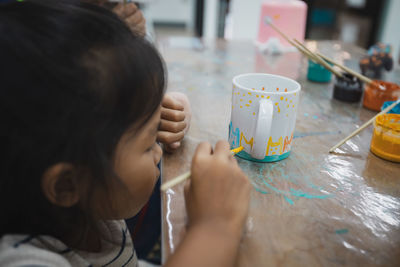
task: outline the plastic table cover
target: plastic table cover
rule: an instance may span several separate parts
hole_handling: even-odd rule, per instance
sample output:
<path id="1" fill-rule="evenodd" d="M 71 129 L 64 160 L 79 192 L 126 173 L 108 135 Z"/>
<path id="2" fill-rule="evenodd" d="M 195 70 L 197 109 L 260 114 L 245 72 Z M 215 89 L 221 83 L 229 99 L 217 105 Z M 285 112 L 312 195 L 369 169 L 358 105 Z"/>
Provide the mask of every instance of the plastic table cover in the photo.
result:
<path id="1" fill-rule="evenodd" d="M 165 154 L 163 161 L 163 178 L 165 182 L 190 169 L 191 158 L 198 143 L 208 141 L 213 144 L 220 139 L 227 139 L 230 119 L 232 79 L 235 75 L 251 72 L 262 72 L 282 75 L 297 80 L 302 86 L 301 96 L 291 154 L 287 159 L 273 163 L 255 163 L 237 158 L 238 162 L 253 184 L 249 213 L 237 259 L 237 266 L 335 266 L 339 265 L 354 266 L 400 266 L 400 165 L 379 158 L 370 152 L 372 125 L 344 144 L 333 154 L 327 153 L 330 148 L 377 113 L 362 107 L 361 103 L 348 104 L 332 98 L 333 83 L 314 83 L 306 80 L 307 60 L 296 52 L 279 55 L 271 55 L 260 53 L 253 43 L 244 41 L 217 41 L 204 44 L 193 38 L 161 40 L 159 46 L 169 71 L 169 90 L 186 93 L 191 102 L 193 114 L 191 127 L 181 147 L 173 154 Z M 183 193 L 183 185 L 177 185 L 162 194 L 163 255 L 164 260 L 176 249 L 185 231 L 186 214 Z M 358 61 L 366 52 L 354 46 L 332 41 L 308 41 L 307 46 L 313 50 L 317 50 L 358 71 Z"/>

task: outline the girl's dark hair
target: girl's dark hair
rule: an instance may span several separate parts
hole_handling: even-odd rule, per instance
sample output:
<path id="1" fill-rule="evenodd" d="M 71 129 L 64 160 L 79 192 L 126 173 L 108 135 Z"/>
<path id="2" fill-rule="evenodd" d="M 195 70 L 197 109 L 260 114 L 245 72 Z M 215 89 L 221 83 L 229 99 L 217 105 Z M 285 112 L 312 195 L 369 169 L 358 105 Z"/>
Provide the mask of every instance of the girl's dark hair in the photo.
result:
<path id="1" fill-rule="evenodd" d="M 164 64 L 156 49 L 143 38 L 133 33 L 116 15 L 102 8 L 78 1 L 26 1 L 0 4 L 0 110 L 1 132 L 0 145 L 2 156 L 0 171 L 0 235 L 16 233 L 37 235 L 42 234 L 52 235 L 62 240 L 68 234 L 78 229 L 84 234 L 93 222 L 94 216 L 88 213 L 81 203 L 70 208 L 59 207 L 50 203 L 43 194 L 41 187 L 41 178 L 48 167 L 61 162 L 71 164 L 77 171 L 65 175 L 75 175 L 81 179 L 89 182 L 89 191 L 95 185 L 105 185 L 107 179 L 115 177 L 112 166 L 113 152 L 123 132 L 134 125 L 144 125 L 160 105 L 166 82 L 166 74 Z M 89 204 L 92 192 L 88 191 L 86 195 Z"/>

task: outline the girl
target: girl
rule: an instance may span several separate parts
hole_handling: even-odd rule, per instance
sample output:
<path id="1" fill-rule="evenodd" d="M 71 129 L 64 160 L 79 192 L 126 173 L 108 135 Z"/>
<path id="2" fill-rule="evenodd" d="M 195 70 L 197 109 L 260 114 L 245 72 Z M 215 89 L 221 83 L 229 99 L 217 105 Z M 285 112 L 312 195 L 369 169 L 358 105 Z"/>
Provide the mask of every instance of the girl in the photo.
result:
<path id="1" fill-rule="evenodd" d="M 136 266 L 137 260 L 130 237 L 123 219 L 134 216 L 147 201 L 160 174 L 157 165 L 163 153 L 156 141 L 160 120 L 160 105 L 166 83 L 165 69 L 161 58 L 154 48 L 141 37 L 132 33 L 126 25 L 110 12 L 88 4 L 59 1 L 26 1 L 0 5 L 0 77 L 2 84 L 0 91 L 0 119 L 3 125 L 0 139 L 3 156 L 0 168 L 0 206 L 2 213 L 0 224 L 0 266 Z M 230 153 L 228 142 L 218 142 L 213 150 L 207 142 L 198 146 L 193 159 L 191 181 L 186 190 L 186 202 L 189 221 L 185 238 L 164 266 L 233 266 L 248 208 L 250 184 Z"/>

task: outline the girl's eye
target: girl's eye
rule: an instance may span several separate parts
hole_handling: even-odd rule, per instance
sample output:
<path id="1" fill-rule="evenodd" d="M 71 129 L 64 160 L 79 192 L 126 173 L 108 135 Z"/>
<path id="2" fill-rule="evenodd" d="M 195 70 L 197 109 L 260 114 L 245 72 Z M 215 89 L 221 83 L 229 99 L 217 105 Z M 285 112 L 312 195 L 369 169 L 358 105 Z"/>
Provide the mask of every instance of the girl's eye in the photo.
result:
<path id="1" fill-rule="evenodd" d="M 154 147 L 155 143 L 153 145 L 146 149 L 146 152 L 150 152 Z"/>

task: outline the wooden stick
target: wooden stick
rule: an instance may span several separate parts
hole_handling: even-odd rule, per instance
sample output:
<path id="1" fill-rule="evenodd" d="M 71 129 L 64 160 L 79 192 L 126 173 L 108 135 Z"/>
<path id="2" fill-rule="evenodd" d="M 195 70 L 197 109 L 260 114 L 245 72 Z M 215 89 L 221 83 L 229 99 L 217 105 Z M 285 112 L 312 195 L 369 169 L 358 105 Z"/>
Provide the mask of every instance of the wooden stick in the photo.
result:
<path id="1" fill-rule="evenodd" d="M 323 66 L 337 76 L 342 78 L 344 76 L 339 72 L 337 71 L 331 66 L 323 59 L 317 54 L 313 52 L 310 50 L 300 42 L 296 39 L 293 40 L 304 49 L 317 58 L 317 63 L 321 64 Z"/>
<path id="2" fill-rule="evenodd" d="M 375 120 L 377 116 L 387 113 L 389 111 L 399 103 L 400 103 L 400 99 L 399 99 L 393 103 L 376 115 L 371 119 L 364 124 L 359 128 L 352 133 L 337 144 L 330 149 L 328 153 L 332 153 L 335 149 L 339 147 L 344 143 L 360 132 L 368 126 Z"/>
<path id="3" fill-rule="evenodd" d="M 184 181 L 190 177 L 191 176 L 191 172 L 189 171 L 185 173 L 161 185 L 161 191 L 165 191 L 170 188 Z M 234 155 L 238 153 L 244 149 L 242 146 L 239 147 L 231 150 L 231 153 Z"/>
<path id="4" fill-rule="evenodd" d="M 318 53 L 319 56 L 325 60 L 337 66 L 343 70 L 349 73 L 363 81 L 368 84 L 374 83 L 373 82 L 373 80 L 369 79 L 369 78 L 358 73 L 347 67 L 336 62 L 332 59 L 320 53 Z"/>
<path id="5" fill-rule="evenodd" d="M 368 84 L 375 86 L 377 86 L 372 79 L 370 79 L 367 77 L 359 73 L 354 71 L 351 69 L 343 65 L 336 62 L 332 59 L 320 53 L 317 53 L 320 57 L 329 62 L 337 66 L 343 70 L 347 72 Z M 378 85 L 379 89 L 383 90 L 387 90 L 386 89 L 384 86 L 380 85 Z"/>
<path id="6" fill-rule="evenodd" d="M 295 39 L 293 41 L 270 21 L 265 21 L 286 40 L 292 45 L 294 46 L 301 52 L 306 56 L 315 62 L 319 64 L 324 66 L 327 69 L 339 77 L 343 77 L 342 74 L 334 69 L 327 63 L 321 58 Z"/>
<path id="7" fill-rule="evenodd" d="M 298 50 L 306 56 L 311 59 L 317 63 L 317 59 L 314 56 L 303 49 L 298 45 L 291 40 L 288 36 L 278 29 L 275 25 L 270 22 L 268 22 L 271 27 L 276 31 L 287 41 L 292 45 L 298 49 Z"/>

